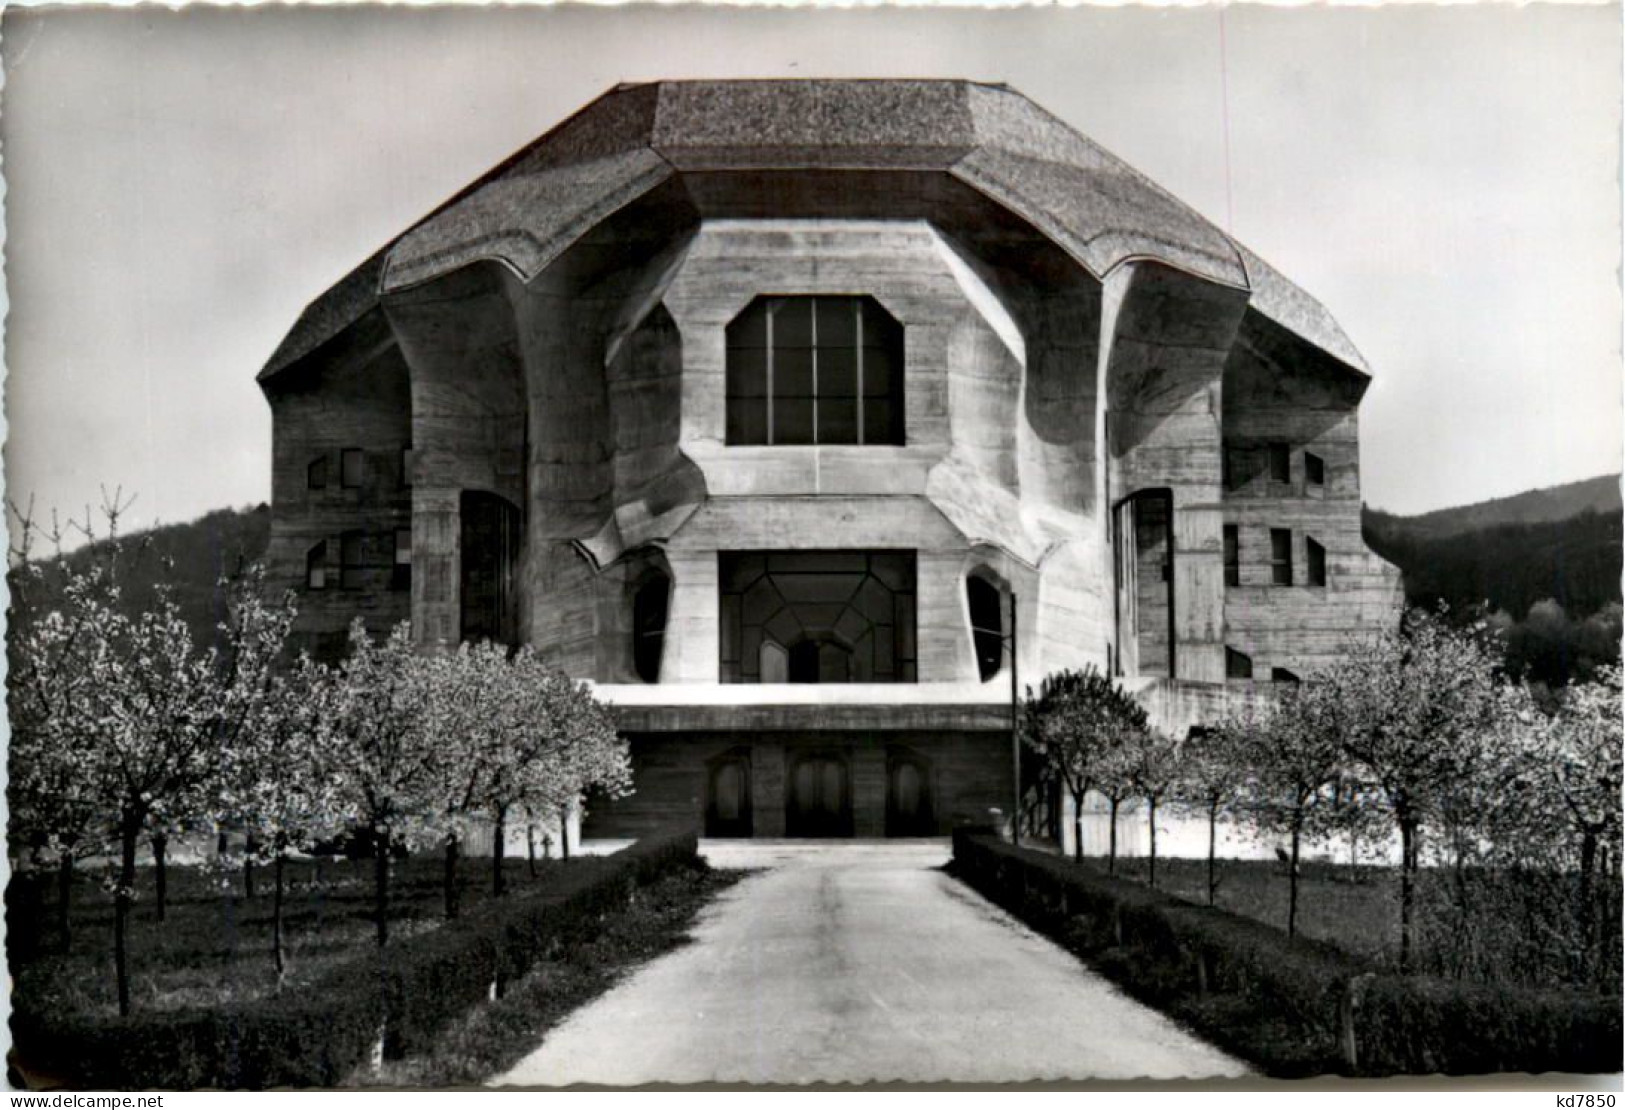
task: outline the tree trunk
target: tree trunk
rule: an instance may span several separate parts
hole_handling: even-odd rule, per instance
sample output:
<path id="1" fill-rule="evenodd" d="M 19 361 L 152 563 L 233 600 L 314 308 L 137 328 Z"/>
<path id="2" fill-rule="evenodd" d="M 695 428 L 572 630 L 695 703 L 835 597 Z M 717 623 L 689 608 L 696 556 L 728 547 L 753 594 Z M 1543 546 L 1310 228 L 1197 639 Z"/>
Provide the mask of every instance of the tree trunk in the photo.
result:
<path id="1" fill-rule="evenodd" d="M 1288 936 L 1293 937 L 1296 933 L 1296 928 L 1299 888 L 1299 862 L 1301 839 L 1301 817 L 1294 820 L 1291 835 L 1291 848 L 1289 866 L 1289 895 Z"/>
<path id="2" fill-rule="evenodd" d="M 1216 819 L 1218 805 L 1217 801 L 1210 801 L 1209 808 L 1209 848 L 1207 864 L 1207 883 L 1208 905 L 1213 906 L 1216 902 L 1217 879 L 1216 874 Z"/>
<path id="3" fill-rule="evenodd" d="M 1083 823 L 1083 815 L 1084 795 L 1076 793 L 1073 795 L 1074 807 L 1074 858 L 1081 861 L 1082 857 Z"/>
<path id="4" fill-rule="evenodd" d="M 376 942 L 379 947 L 387 946 L 388 936 L 389 867 L 390 834 L 384 830 L 375 831 L 374 843 L 375 853 L 375 904 Z"/>
<path id="5" fill-rule="evenodd" d="M 257 838 L 250 834 L 245 840 L 244 877 L 244 898 L 251 900 L 255 897 L 255 872 L 254 861 L 258 846 Z"/>
<path id="6" fill-rule="evenodd" d="M 1117 798 L 1111 798 L 1110 804 L 1109 864 L 1108 868 L 1109 874 L 1115 874 L 1115 866 L 1117 851 L 1117 833 L 1119 802 Z"/>
<path id="7" fill-rule="evenodd" d="M 492 895 L 499 898 L 505 894 L 505 883 L 503 869 L 505 846 L 505 830 L 506 806 L 495 807 L 492 849 Z"/>
<path id="8" fill-rule="evenodd" d="M 457 885 L 457 867 L 459 851 L 459 840 L 454 834 L 448 834 L 444 846 L 443 887 L 444 915 L 448 920 L 458 918 L 460 909 Z"/>
<path id="9" fill-rule="evenodd" d="M 285 853 L 279 849 L 274 859 L 273 934 L 273 955 L 278 985 L 280 989 L 286 969 L 283 938 L 283 918 Z"/>
<path id="10" fill-rule="evenodd" d="M 71 848 L 64 847 L 60 852 L 58 865 L 57 920 L 63 951 L 68 952 L 71 947 L 72 932 L 71 921 L 71 901 L 74 873 L 75 855 Z"/>
<path id="11" fill-rule="evenodd" d="M 227 832 L 223 830 L 218 830 L 216 841 L 217 860 L 222 859 L 227 856 L 229 849 L 229 836 Z"/>
<path id="12" fill-rule="evenodd" d="M 1149 813 L 1149 873 L 1148 884 L 1154 890 L 1156 886 L 1156 820 L 1157 800 L 1153 797 L 1148 799 Z"/>
<path id="13" fill-rule="evenodd" d="M 1580 860 L 1579 905 L 1579 955 L 1577 971 L 1577 983 L 1584 984 L 1589 974 L 1593 941 L 1594 908 L 1592 904 L 1598 842 L 1597 832 L 1588 826 L 1582 833 Z"/>
<path id="14" fill-rule="evenodd" d="M 570 856 L 568 824 L 569 806 L 563 806 L 559 810 L 560 833 L 561 860 L 568 861 Z"/>
<path id="15" fill-rule="evenodd" d="M 152 838 L 151 844 L 155 870 L 155 901 L 156 921 L 165 922 L 167 903 L 167 835 L 158 832 Z"/>
<path id="16" fill-rule="evenodd" d="M 127 930 L 132 901 L 131 895 L 135 881 L 137 840 L 142 820 L 128 817 L 123 822 L 120 832 L 121 858 L 119 885 L 115 897 L 115 915 L 114 930 L 116 986 L 120 1017 L 127 1017 L 131 1012 L 130 981 L 127 952 Z"/>
<path id="17" fill-rule="evenodd" d="M 526 830 L 528 865 L 528 871 L 530 878 L 534 879 L 536 874 L 535 826 L 533 822 L 527 823 Z"/>
<path id="18" fill-rule="evenodd" d="M 1402 847 L 1401 876 L 1401 941 L 1400 964 L 1401 971 L 1409 971 L 1412 963 L 1413 936 L 1414 870 L 1415 865 L 1416 835 L 1415 822 L 1403 819 L 1400 823 Z"/>

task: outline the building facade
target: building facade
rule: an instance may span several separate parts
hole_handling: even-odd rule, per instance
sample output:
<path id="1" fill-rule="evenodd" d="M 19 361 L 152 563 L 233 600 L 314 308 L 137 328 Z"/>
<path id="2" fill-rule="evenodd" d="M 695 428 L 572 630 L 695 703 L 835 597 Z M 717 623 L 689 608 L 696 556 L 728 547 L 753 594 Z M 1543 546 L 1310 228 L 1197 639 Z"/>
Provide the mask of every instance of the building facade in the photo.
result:
<path id="1" fill-rule="evenodd" d="M 1008 88 L 953 81 L 766 81 L 650 83 L 611 90 L 389 243 L 306 309 L 259 377 L 274 417 L 272 573 L 302 592 L 299 641 L 329 657 L 358 613 L 379 630 L 407 617 L 426 651 L 481 637 L 531 645 L 615 704 L 634 751 L 636 795 L 592 808 L 587 835 L 632 835 L 682 819 L 720 835 L 921 835 L 1008 808 L 1013 791 L 1009 708 L 1012 647 L 1023 684 L 1057 669 L 1094 665 L 1121 677 L 1165 728 L 1183 730 L 1258 689 L 1334 660 L 1345 638 L 1398 616 L 1398 573 L 1365 548 L 1360 531 L 1358 405 L 1370 379 L 1364 361 L 1324 309 L 1255 256 L 1133 170 Z"/>

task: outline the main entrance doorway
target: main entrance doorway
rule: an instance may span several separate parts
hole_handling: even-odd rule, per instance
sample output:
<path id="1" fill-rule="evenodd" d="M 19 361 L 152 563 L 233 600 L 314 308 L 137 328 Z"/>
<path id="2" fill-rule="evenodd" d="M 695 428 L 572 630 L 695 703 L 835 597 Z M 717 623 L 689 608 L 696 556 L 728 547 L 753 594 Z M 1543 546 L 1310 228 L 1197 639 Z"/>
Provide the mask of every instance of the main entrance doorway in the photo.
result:
<path id="1" fill-rule="evenodd" d="M 833 753 L 813 753 L 796 757 L 792 765 L 786 799 L 786 835 L 792 837 L 850 837 L 853 831 L 850 771 L 846 757 Z"/>

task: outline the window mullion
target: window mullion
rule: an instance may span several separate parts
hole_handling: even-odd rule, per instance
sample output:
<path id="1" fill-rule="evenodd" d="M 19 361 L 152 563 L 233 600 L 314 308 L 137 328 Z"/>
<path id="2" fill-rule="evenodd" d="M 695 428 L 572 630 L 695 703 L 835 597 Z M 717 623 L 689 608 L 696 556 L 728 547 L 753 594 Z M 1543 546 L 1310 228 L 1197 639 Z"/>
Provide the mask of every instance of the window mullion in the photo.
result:
<path id="1" fill-rule="evenodd" d="M 811 366 L 812 382 L 811 388 L 812 398 L 812 441 L 815 446 L 820 442 L 818 426 L 818 338 L 817 325 L 818 319 L 817 298 L 812 298 L 810 304 Z"/>
<path id="2" fill-rule="evenodd" d="M 766 443 L 770 445 L 774 444 L 774 352 L 775 348 L 774 335 L 774 323 L 776 302 L 769 301 L 767 305 L 766 319 Z"/>
<path id="3" fill-rule="evenodd" d="M 854 335 L 856 378 L 856 441 L 859 446 L 865 443 L 865 407 L 864 370 L 863 359 L 864 353 L 863 308 L 862 301 L 855 299 L 853 303 L 854 311 Z"/>

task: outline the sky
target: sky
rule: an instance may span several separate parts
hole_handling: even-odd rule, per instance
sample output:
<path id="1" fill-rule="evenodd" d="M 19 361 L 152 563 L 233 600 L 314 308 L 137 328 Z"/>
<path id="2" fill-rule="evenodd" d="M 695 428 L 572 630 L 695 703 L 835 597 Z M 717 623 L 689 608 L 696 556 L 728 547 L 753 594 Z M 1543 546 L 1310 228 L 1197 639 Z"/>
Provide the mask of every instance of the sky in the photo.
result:
<path id="1" fill-rule="evenodd" d="M 1409 514 L 1621 470 L 1620 7 L 1460 6 L 795 10 L 738 8 L 6 10 L 0 144 L 5 182 L 5 487 L 10 498 L 79 513 L 110 487 L 136 497 L 127 526 L 173 522 L 269 498 L 270 416 L 253 378 L 308 301 L 450 194 L 617 82 L 658 78 L 944 76 L 1008 83 L 1142 171 L 1260 254 L 1327 306 L 1371 364 L 1374 380 L 1361 411 L 1363 496 L 1373 506 Z"/>

